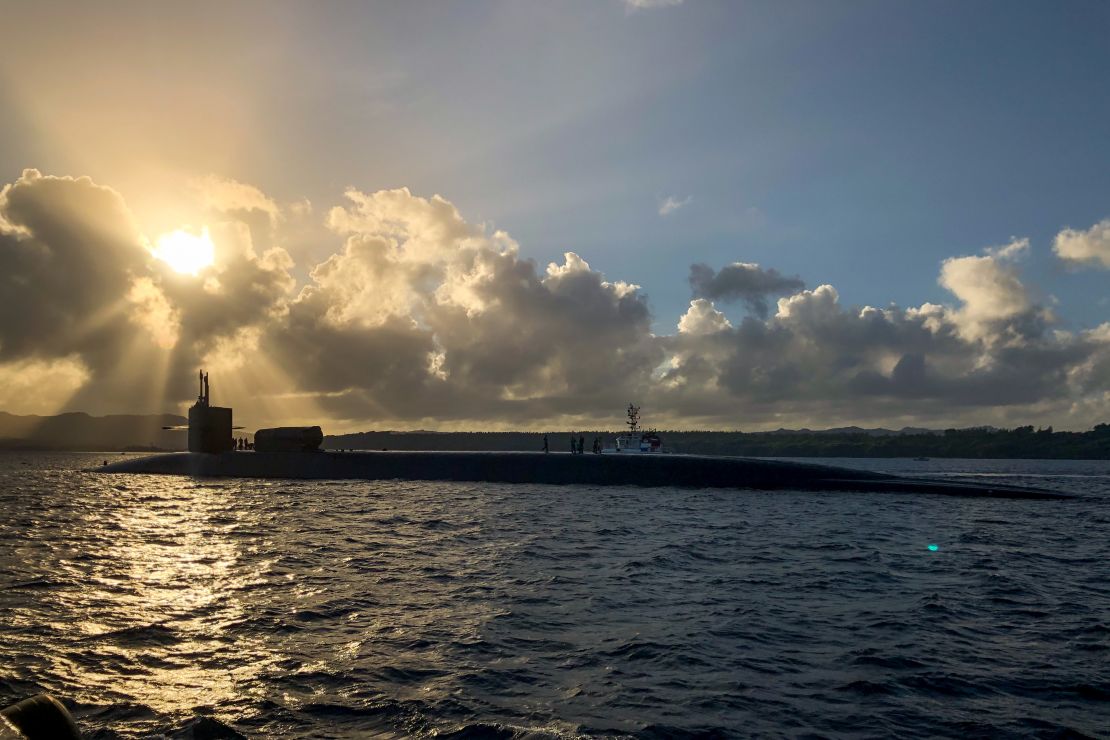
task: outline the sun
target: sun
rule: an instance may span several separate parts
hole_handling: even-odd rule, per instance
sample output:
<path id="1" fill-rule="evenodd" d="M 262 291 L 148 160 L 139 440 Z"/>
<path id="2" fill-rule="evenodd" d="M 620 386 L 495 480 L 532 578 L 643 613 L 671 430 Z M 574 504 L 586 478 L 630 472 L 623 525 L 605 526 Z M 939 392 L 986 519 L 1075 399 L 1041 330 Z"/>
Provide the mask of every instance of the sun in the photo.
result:
<path id="1" fill-rule="evenodd" d="M 181 229 L 160 235 L 152 252 L 155 257 L 165 262 L 178 273 L 197 275 L 201 270 L 214 263 L 214 247 L 207 228 L 203 228 L 200 236 Z"/>

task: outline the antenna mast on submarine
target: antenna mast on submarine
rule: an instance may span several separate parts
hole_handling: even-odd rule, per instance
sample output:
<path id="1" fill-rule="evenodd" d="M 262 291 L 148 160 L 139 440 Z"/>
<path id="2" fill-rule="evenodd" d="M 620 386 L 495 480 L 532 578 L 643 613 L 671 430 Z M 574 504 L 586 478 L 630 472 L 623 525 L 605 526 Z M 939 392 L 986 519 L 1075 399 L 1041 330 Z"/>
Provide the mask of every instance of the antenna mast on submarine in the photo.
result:
<path id="1" fill-rule="evenodd" d="M 189 410 L 189 418 L 188 431 L 189 435 L 188 448 L 190 452 L 218 454 L 232 450 L 234 443 L 232 432 L 234 428 L 232 424 L 232 409 L 228 407 L 215 407 L 210 404 L 210 385 L 208 373 L 200 369 L 198 374 L 199 394 L 196 403 Z"/>
<path id="2" fill-rule="evenodd" d="M 639 431 L 640 407 L 630 403 L 627 410 L 628 421 L 626 423 L 629 427 L 629 432 L 632 433 Z"/>
<path id="3" fill-rule="evenodd" d="M 202 370 L 198 372 L 199 388 L 199 393 L 197 401 L 198 405 L 206 406 L 210 405 L 210 394 L 208 374 Z"/>

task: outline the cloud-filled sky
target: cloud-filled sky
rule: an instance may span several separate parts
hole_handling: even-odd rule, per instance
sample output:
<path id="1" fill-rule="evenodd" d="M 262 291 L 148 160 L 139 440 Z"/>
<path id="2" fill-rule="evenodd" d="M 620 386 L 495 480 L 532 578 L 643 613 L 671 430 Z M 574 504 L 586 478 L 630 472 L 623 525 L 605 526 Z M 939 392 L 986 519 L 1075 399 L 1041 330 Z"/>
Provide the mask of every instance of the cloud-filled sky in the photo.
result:
<path id="1" fill-rule="evenodd" d="M 20 413 L 161 411 L 189 404 L 200 364 L 212 371 L 214 401 L 232 404 L 246 426 L 319 421 L 330 431 L 377 428 L 557 428 L 617 425 L 628 400 L 642 404 L 647 422 L 661 427 L 755 429 L 785 426 L 1034 424 L 1079 429 L 1110 419 L 1110 98 L 1101 93 L 1110 58 L 1106 4 L 923 3 L 601 2 L 358 3 L 16 4 L 5 9 L 0 60 L 0 409 Z"/>

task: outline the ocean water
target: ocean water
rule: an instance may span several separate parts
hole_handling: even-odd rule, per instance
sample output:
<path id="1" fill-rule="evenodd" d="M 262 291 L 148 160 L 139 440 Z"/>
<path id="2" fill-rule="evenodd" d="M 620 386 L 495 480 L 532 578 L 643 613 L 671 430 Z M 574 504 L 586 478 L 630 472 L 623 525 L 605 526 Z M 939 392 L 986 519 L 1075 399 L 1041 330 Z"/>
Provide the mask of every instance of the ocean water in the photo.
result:
<path id="1" fill-rule="evenodd" d="M 980 476 L 1074 492 L 1075 501 L 1009 501 L 908 495 L 531 486 L 456 483 L 209 480 L 82 473 L 104 455 L 0 453 L 0 703 L 48 690 L 70 705 L 87 737 L 505 737 L 1042 737 L 1107 736 L 1110 720 L 1110 462 L 844 460 L 827 462 L 912 474 Z"/>

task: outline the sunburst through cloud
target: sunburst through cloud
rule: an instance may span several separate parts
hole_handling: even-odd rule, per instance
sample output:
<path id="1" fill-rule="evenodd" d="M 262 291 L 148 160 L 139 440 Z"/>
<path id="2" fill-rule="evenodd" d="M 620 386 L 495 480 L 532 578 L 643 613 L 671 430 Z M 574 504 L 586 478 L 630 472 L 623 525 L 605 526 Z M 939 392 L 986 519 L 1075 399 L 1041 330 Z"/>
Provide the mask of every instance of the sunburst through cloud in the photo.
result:
<path id="1" fill-rule="evenodd" d="M 197 234 L 181 229 L 160 235 L 156 241 L 151 254 L 166 263 L 177 272 L 196 276 L 205 268 L 213 264 L 215 259 L 215 248 L 206 226 Z"/>

